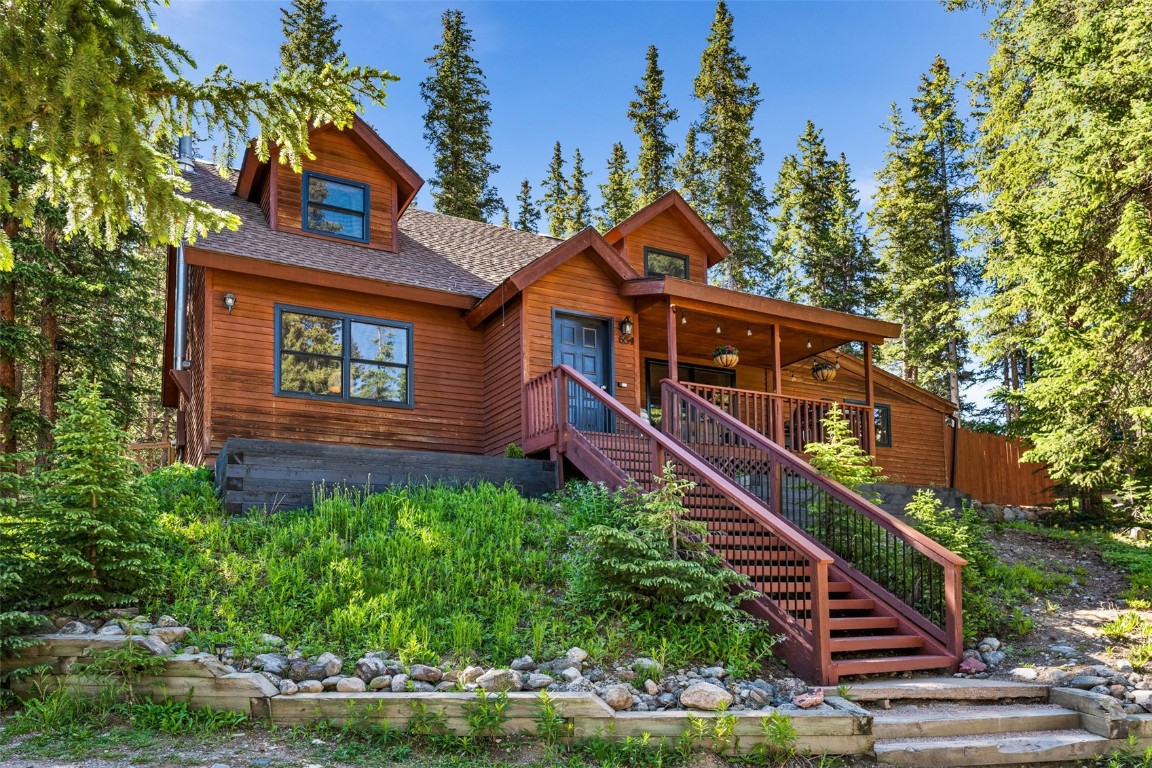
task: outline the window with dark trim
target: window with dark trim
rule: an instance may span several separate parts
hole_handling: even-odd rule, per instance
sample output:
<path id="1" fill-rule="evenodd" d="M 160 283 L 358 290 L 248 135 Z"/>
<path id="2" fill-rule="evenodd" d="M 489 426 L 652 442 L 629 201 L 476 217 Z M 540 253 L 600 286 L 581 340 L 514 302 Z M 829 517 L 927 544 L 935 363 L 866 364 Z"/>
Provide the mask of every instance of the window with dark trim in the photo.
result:
<path id="1" fill-rule="evenodd" d="M 875 434 L 877 447 L 892 448 L 891 417 L 891 408 L 889 404 L 874 403 Z M 845 402 L 856 405 L 867 405 L 864 401 L 845 398 Z"/>
<path id="2" fill-rule="evenodd" d="M 735 387 L 735 371 L 731 369 L 680 363 L 678 367 L 678 381 L 725 387 Z M 647 407 L 650 420 L 654 424 L 659 422 L 658 412 L 660 408 L 661 400 L 660 382 L 669 376 L 668 361 L 648 358 L 646 362 Z"/>
<path id="3" fill-rule="evenodd" d="M 301 308 L 277 305 L 276 309 L 275 360 L 275 390 L 278 395 L 403 407 L 413 406 L 412 367 L 412 325 L 408 323 Z"/>
<path id="4" fill-rule="evenodd" d="M 688 256 L 671 252 L 663 251 L 652 248 L 644 247 L 645 277 L 670 276 L 688 279 Z"/>
<path id="5" fill-rule="evenodd" d="M 307 171 L 303 174 L 303 196 L 304 202 L 303 227 L 305 231 L 362 242 L 369 242 L 369 189 L 367 185 Z"/>

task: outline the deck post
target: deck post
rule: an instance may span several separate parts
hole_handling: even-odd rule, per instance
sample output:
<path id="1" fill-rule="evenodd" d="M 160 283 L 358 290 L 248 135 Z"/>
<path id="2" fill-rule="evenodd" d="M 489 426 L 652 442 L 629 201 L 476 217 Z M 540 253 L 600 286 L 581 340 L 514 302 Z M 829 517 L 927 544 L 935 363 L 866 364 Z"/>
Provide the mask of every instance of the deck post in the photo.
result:
<path id="1" fill-rule="evenodd" d="M 676 305 L 669 301 L 668 305 L 667 324 L 668 350 L 668 378 L 674 382 L 678 381 L 677 329 L 677 320 Z"/>
<path id="2" fill-rule="evenodd" d="M 817 672 L 816 676 L 822 685 L 835 685 L 838 681 L 833 669 L 831 653 L 828 594 L 828 562 L 815 560 L 811 563 L 813 572 L 810 578 L 810 590 L 811 632 L 814 666 Z"/>
<path id="3" fill-rule="evenodd" d="M 871 342 L 864 342 L 864 375 L 865 401 L 867 413 L 863 430 L 865 441 L 865 451 L 874 458 L 876 445 L 874 389 L 873 372 L 873 348 Z"/>

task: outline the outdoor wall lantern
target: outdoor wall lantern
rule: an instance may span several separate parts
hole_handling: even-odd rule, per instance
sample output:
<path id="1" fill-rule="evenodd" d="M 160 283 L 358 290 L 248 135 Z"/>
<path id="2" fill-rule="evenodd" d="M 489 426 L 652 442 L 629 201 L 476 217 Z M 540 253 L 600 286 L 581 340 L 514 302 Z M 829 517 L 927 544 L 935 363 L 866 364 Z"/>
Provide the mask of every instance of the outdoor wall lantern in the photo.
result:
<path id="1" fill-rule="evenodd" d="M 828 382 L 833 380 L 836 376 L 837 370 L 834 364 L 819 360 L 812 365 L 812 376 L 817 380 L 823 382 Z"/>
<path id="2" fill-rule="evenodd" d="M 619 324 L 619 331 L 622 336 L 629 337 L 633 335 L 634 329 L 634 324 L 631 317 L 627 315 Z"/>
<path id="3" fill-rule="evenodd" d="M 228 313 L 231 314 L 236 303 L 236 297 L 233 293 L 229 292 L 223 296 L 223 303 Z"/>

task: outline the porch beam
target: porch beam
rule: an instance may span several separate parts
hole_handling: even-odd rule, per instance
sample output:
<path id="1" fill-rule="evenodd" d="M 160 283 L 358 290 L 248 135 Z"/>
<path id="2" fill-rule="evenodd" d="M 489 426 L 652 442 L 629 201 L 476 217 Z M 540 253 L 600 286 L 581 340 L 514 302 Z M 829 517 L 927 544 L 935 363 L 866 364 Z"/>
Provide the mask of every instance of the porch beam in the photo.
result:
<path id="1" fill-rule="evenodd" d="M 868 410 L 868 417 L 864 426 L 865 448 L 868 454 L 875 456 L 876 439 L 875 428 L 875 413 L 873 367 L 873 346 L 871 342 L 864 341 L 863 345 L 864 353 L 864 369 L 863 373 L 865 393 L 865 403 Z"/>
<path id="2" fill-rule="evenodd" d="M 677 329 L 677 306 L 669 301 L 667 307 L 668 374 L 668 378 L 674 382 L 678 381 Z"/>

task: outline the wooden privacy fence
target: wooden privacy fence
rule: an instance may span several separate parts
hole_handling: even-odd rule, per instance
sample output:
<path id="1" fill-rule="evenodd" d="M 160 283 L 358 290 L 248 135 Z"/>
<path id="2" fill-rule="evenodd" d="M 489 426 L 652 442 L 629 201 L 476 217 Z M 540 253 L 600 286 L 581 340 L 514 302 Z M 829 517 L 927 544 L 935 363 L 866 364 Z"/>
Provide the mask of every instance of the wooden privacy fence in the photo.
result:
<path id="1" fill-rule="evenodd" d="M 1052 504 L 1055 500 L 1052 481 L 1044 465 L 1036 463 L 1021 463 L 1020 458 L 1028 448 L 1018 439 L 995 434 L 974 432 L 961 427 L 954 436 L 955 428 L 946 428 L 946 458 L 949 467 L 956 467 L 952 486 L 984 503 L 1031 506 Z M 953 444 L 956 448 L 955 462 L 952 456 Z"/>

